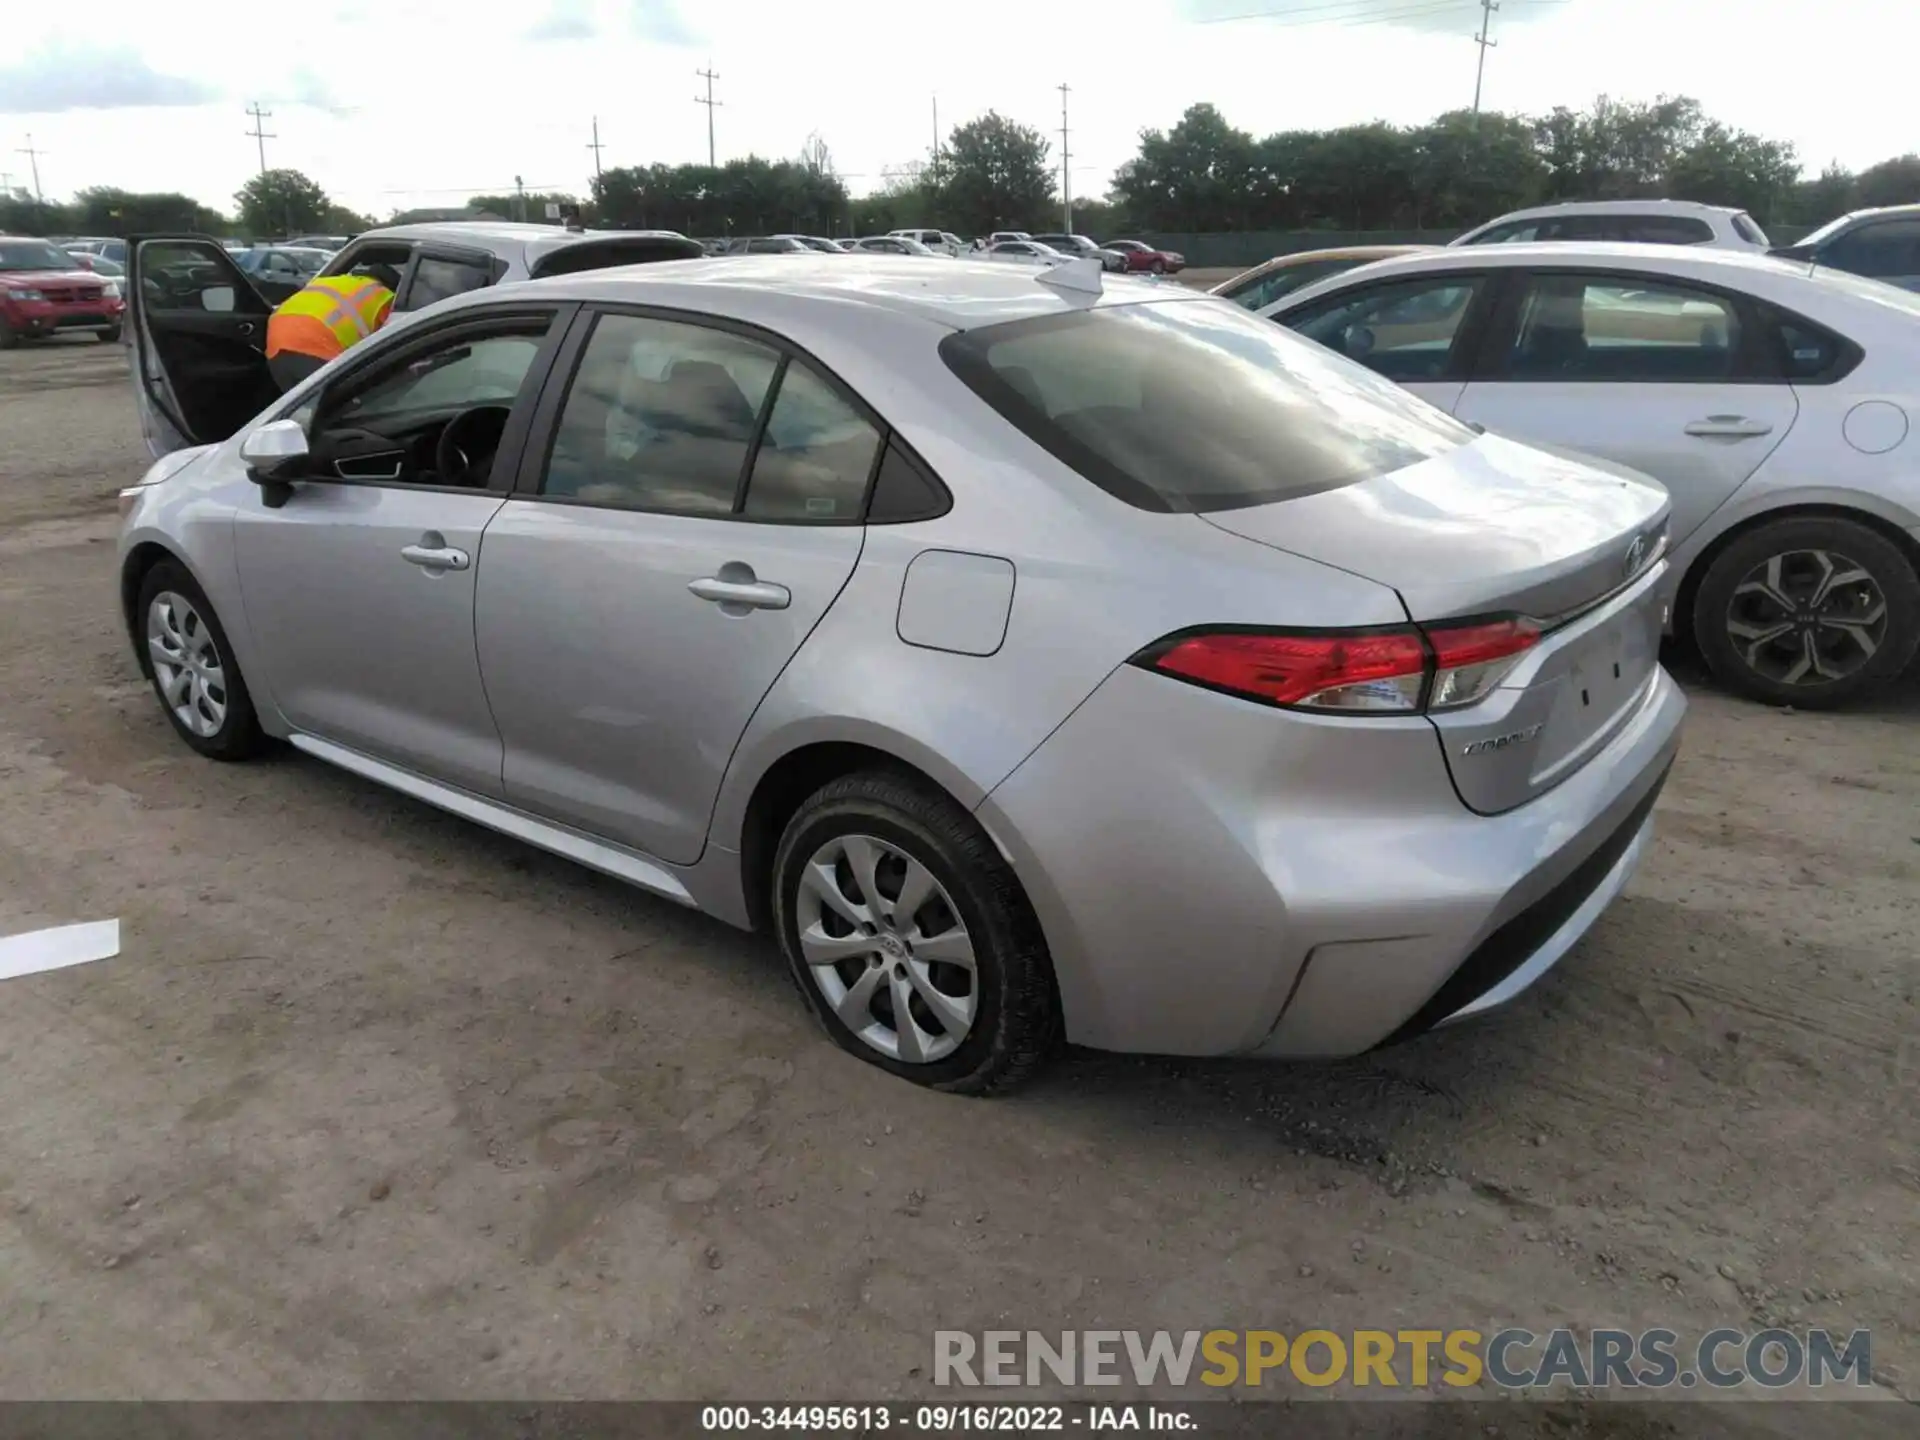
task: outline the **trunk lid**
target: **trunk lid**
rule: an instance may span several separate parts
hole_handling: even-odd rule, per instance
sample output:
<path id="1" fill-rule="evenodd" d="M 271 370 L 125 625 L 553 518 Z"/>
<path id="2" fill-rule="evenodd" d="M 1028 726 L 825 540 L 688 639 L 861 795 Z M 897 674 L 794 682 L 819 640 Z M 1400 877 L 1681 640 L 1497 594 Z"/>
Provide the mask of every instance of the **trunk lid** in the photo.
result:
<path id="1" fill-rule="evenodd" d="M 1617 591 L 1648 560 L 1649 532 L 1662 532 L 1670 503 L 1663 488 L 1646 476 L 1607 462 L 1485 435 L 1472 444 L 1382 477 L 1277 503 L 1205 514 L 1210 523 L 1254 541 L 1328 563 L 1396 588 L 1417 622 L 1513 611 L 1547 622 Z M 1637 564 L 1629 568 L 1628 553 L 1636 539 L 1643 541 Z"/>
<path id="2" fill-rule="evenodd" d="M 1658 662 L 1668 501 L 1664 488 L 1636 471 L 1571 453 L 1484 436 L 1473 444 L 1386 476 L 1269 505 L 1209 513 L 1207 522 L 1255 542 L 1330 564 L 1395 588 L 1413 620 L 1427 624 L 1508 613 L 1530 617 L 1546 632 L 1490 695 L 1473 706 L 1431 714 L 1455 786 L 1468 808 L 1490 815 L 1520 805 L 1564 780 L 1597 753 L 1651 695 Z"/>

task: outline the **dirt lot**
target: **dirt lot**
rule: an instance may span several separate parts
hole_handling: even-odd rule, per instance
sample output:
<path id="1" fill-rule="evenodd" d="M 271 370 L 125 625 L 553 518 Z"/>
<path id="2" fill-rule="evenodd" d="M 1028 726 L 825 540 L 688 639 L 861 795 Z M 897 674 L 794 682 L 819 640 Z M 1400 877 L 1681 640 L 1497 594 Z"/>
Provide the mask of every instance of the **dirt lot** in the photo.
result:
<path id="1" fill-rule="evenodd" d="M 81 341 L 0 354 L 0 933 L 118 915 L 126 938 L 117 960 L 0 984 L 0 1396 L 202 1397 L 926 1397 L 933 1329 L 1667 1325 L 1686 1334 L 1761 1321 L 1872 1328 L 1879 1384 L 1920 1395 L 1920 1120 L 1913 1050 L 1920 899 L 1920 698 L 1835 718 L 1754 709 L 1697 686 L 1686 752 L 1660 806 L 1660 838 L 1628 895 L 1554 975 L 1506 1014 L 1352 1064 L 1292 1067 L 1071 1056 L 1028 1092 L 991 1104 L 923 1094 L 837 1053 L 814 1031 L 768 945 L 300 758 L 223 768 L 178 744 L 139 678 L 115 613 L 113 490 L 142 467 L 121 349 Z"/>

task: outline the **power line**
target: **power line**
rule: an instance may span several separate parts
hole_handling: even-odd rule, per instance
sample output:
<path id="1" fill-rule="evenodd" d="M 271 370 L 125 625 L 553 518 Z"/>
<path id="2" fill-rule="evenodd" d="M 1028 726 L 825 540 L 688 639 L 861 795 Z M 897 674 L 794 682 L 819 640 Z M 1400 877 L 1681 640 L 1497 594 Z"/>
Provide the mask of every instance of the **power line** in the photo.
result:
<path id="1" fill-rule="evenodd" d="M 264 174 L 267 169 L 264 153 L 264 141 L 268 138 L 278 138 L 276 134 L 264 131 L 262 121 L 272 117 L 273 112 L 261 108 L 257 101 L 251 104 L 246 112 L 254 120 L 254 128 L 246 133 L 257 141 L 259 165 L 260 172 Z"/>
<path id="2" fill-rule="evenodd" d="M 1273 29 L 1323 25 L 1346 27 L 1371 24 L 1398 24 L 1457 12 L 1464 19 L 1470 6 L 1476 6 L 1479 0 L 1324 0 L 1320 3 L 1210 17 L 1200 20 L 1199 24 L 1217 24 L 1267 20 Z M 1569 3 L 1573 0 L 1506 0 L 1506 4 L 1551 7 Z"/>
<path id="3" fill-rule="evenodd" d="M 603 147 L 598 134 L 597 115 L 592 122 L 592 131 L 593 139 L 587 147 L 594 153 L 595 175 L 596 180 L 600 179 L 602 175 L 601 152 Z"/>
<path id="4" fill-rule="evenodd" d="M 1490 30 L 1493 14 L 1501 8 L 1497 0 L 1480 0 L 1483 16 L 1480 31 L 1474 38 L 1478 49 L 1473 107 L 1473 113 L 1477 120 L 1481 107 L 1482 92 L 1487 51 L 1497 46 L 1498 42 L 1490 37 Z"/>
<path id="5" fill-rule="evenodd" d="M 40 176 L 37 162 L 39 157 L 48 152 L 35 148 L 31 131 L 25 135 L 26 143 L 24 147 L 19 147 L 16 152 L 28 156 L 30 161 L 34 192 L 36 204 L 43 202 Z"/>
<path id="6" fill-rule="evenodd" d="M 1062 96 L 1062 122 L 1060 133 L 1062 142 L 1061 165 L 1064 223 L 1063 233 L 1069 235 L 1073 233 L 1071 192 L 1068 108 L 1069 85 L 1064 82 L 1057 87 Z"/>
<path id="7" fill-rule="evenodd" d="M 707 106 L 709 138 L 709 168 L 717 168 L 714 125 L 714 109 L 722 103 L 713 98 L 713 83 L 719 76 L 709 68 L 695 72 L 698 77 L 706 79 L 706 95 L 694 97 L 697 104 L 702 104 Z"/>

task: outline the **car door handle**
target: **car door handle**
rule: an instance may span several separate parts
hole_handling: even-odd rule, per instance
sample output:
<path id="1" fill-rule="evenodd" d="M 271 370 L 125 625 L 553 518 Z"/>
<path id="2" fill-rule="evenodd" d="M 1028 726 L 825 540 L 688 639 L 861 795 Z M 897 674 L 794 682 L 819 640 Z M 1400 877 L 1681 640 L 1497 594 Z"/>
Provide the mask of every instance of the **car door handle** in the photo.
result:
<path id="1" fill-rule="evenodd" d="M 1718 415 L 1695 421 L 1685 425 L 1685 433 L 1691 436 L 1722 438 L 1753 438 L 1769 434 L 1774 427 L 1770 423 L 1733 415 Z"/>
<path id="2" fill-rule="evenodd" d="M 723 605 L 734 605 L 758 609 L 785 609 L 791 604 L 791 594 L 787 587 L 767 582 L 725 580 L 715 576 L 691 581 L 687 588 L 695 597 Z"/>
<path id="3" fill-rule="evenodd" d="M 442 545 L 412 544 L 402 548 L 400 553 L 403 559 L 410 563 L 430 571 L 466 571 L 470 566 L 470 555 L 463 550 Z"/>

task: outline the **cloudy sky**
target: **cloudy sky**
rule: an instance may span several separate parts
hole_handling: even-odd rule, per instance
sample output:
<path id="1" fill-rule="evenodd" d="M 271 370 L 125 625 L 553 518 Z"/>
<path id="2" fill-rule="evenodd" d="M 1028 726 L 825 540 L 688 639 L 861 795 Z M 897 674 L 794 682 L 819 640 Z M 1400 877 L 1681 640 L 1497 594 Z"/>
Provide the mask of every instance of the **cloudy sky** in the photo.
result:
<path id="1" fill-rule="evenodd" d="M 943 128 L 990 108 L 1057 133 L 1063 82 L 1068 83 L 1074 192 L 1098 195 L 1143 128 L 1166 128 L 1195 100 L 1212 100 L 1233 123 L 1257 133 L 1384 119 L 1409 124 L 1472 101 L 1479 0 L 1073 0 L 1037 5 L 966 0 L 529 0 L 494 8 L 464 0 L 309 0 L 288 9 L 223 10 L 195 24 L 176 6 L 100 0 L 84 6 L 33 5 L 9 16 L 0 68 L 0 170 L 29 185 L 29 134 L 49 199 L 92 185 L 185 192 L 222 209 L 259 163 L 246 105 L 268 107 L 266 162 L 306 170 L 340 201 L 375 215 L 512 188 L 584 190 L 592 171 L 591 126 L 597 115 L 605 165 L 705 159 L 708 123 L 695 70 L 714 69 L 718 155 L 792 156 L 817 131 L 856 194 L 927 154 L 937 110 Z M 1793 141 L 1812 170 L 1833 158 L 1856 168 L 1920 144 L 1920 133 L 1903 128 L 1920 7 L 1889 0 L 1823 0 L 1817 11 L 1793 12 L 1744 0 L 1502 0 L 1486 70 L 1485 105 L 1527 112 L 1615 97 L 1689 93 L 1727 122 Z"/>

